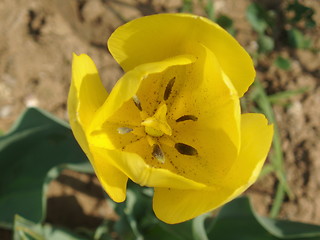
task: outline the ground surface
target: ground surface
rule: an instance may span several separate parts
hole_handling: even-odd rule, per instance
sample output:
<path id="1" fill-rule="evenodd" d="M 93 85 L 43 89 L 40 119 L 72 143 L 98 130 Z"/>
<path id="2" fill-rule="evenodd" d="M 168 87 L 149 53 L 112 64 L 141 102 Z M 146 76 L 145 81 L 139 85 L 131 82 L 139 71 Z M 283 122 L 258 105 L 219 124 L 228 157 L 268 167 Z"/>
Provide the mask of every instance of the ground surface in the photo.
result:
<path id="1" fill-rule="evenodd" d="M 72 52 L 89 54 L 94 60 L 106 87 L 110 89 L 116 80 L 121 76 L 122 72 L 110 55 L 106 47 L 106 41 L 115 28 L 125 22 L 136 17 L 161 12 L 176 12 L 180 10 L 182 1 L 150 0 L 68 0 L 0 0 L 0 129 L 6 132 L 22 110 L 29 106 L 36 106 L 47 110 L 66 120 L 66 102 L 70 78 Z M 310 87 L 306 93 L 291 98 L 289 106 L 274 106 L 281 134 L 288 180 L 294 195 L 294 199 L 286 201 L 281 210 L 281 217 L 301 221 L 320 224 L 320 187 L 320 108 L 320 54 L 305 50 L 296 50 L 280 47 L 277 52 L 260 60 L 258 75 L 270 94 L 284 90 Z M 109 209 L 103 199 L 103 193 L 95 177 L 66 171 L 57 181 L 52 182 L 49 190 L 48 211 L 48 221 L 72 227 L 83 226 L 95 227 L 104 217 L 117 218 Z M 245 0 L 231 1 L 216 0 L 216 10 L 229 16 L 234 20 L 237 33 L 236 37 L 247 50 L 253 52 L 256 46 L 256 37 L 245 19 L 245 10 L 249 1 Z M 262 214 L 267 214 L 274 195 L 275 177 L 271 175 L 258 182 L 250 189 L 249 194 L 252 195 L 255 208 Z M 288 56 L 293 59 L 291 71 L 280 70 L 271 64 L 277 55 Z M 304 2 L 315 9 L 317 25 L 320 26 L 320 2 L 310 0 Z M 319 27 L 315 31 L 307 32 L 313 40 L 315 48 L 320 48 Z M 195 13 L 204 15 L 199 2 L 195 8 Z"/>

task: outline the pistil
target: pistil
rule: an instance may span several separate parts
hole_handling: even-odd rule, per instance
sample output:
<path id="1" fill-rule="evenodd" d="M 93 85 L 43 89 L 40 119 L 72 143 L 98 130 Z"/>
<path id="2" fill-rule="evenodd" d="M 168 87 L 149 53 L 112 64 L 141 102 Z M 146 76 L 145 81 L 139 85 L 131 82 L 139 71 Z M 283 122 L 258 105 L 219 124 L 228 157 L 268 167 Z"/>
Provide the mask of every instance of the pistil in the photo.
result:
<path id="1" fill-rule="evenodd" d="M 163 103 L 157 110 L 155 114 L 151 117 L 146 118 L 141 124 L 141 125 L 145 127 L 145 131 L 149 136 L 156 137 L 160 137 L 164 135 L 164 134 L 168 135 L 172 135 L 172 130 L 168 123 L 167 122 L 166 116 L 167 112 L 167 108 L 166 104 Z"/>

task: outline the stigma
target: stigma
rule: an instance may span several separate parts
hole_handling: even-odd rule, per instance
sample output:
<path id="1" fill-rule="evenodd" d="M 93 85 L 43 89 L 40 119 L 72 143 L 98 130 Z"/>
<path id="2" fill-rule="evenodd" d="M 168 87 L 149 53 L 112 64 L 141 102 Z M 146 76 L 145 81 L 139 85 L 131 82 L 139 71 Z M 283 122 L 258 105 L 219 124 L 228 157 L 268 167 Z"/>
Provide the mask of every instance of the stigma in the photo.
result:
<path id="1" fill-rule="evenodd" d="M 163 102 L 156 111 L 154 115 L 151 117 L 146 118 L 141 124 L 141 125 L 145 127 L 145 131 L 149 136 L 156 137 L 160 137 L 164 135 L 165 134 L 171 136 L 172 134 L 172 130 L 170 126 L 167 122 L 167 116 L 166 118 L 167 112 L 167 105 Z"/>

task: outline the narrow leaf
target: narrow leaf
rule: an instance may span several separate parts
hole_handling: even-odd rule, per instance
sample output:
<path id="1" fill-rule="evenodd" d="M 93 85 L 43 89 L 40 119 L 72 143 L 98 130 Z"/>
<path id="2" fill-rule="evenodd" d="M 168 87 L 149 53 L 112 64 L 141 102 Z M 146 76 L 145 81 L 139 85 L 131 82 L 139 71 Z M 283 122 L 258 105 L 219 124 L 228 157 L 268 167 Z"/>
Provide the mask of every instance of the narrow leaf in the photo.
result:
<path id="1" fill-rule="evenodd" d="M 0 137 L 0 222 L 12 225 L 15 214 L 18 214 L 34 222 L 39 222 L 43 220 L 45 216 L 45 208 L 46 202 L 45 195 L 45 191 L 49 182 L 58 175 L 63 168 L 73 168 L 79 170 L 92 171 L 85 156 L 75 140 L 67 124 L 45 112 L 34 108 L 30 108 L 25 111 L 9 133 Z"/>

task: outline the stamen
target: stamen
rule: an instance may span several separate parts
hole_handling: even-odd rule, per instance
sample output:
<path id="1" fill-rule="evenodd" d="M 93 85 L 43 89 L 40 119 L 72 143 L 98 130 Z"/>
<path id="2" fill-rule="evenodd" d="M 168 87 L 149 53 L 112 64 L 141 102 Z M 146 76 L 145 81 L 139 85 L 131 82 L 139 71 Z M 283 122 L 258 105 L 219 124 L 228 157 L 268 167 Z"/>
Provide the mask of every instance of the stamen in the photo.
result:
<path id="1" fill-rule="evenodd" d="M 126 134 L 132 131 L 133 131 L 133 129 L 126 127 L 119 127 L 117 130 L 119 134 Z"/>
<path id="2" fill-rule="evenodd" d="M 175 120 L 177 121 L 175 122 L 180 122 L 188 120 L 197 121 L 198 119 L 196 116 L 192 115 L 184 115 L 179 118 Z"/>
<path id="3" fill-rule="evenodd" d="M 154 143 L 153 148 L 152 154 L 160 163 L 164 163 L 165 161 L 165 157 L 163 152 L 160 146 L 161 145 L 155 144 Z"/>
<path id="4" fill-rule="evenodd" d="M 187 155 L 194 156 L 198 154 L 197 150 L 191 146 L 190 146 L 186 144 L 181 143 L 177 143 L 176 142 L 175 147 L 179 153 L 184 154 L 182 155 Z"/>
<path id="5" fill-rule="evenodd" d="M 139 110 L 140 111 L 142 111 L 141 103 L 138 97 L 136 96 L 138 95 L 135 95 L 132 97 L 134 102 L 136 106 Z"/>
<path id="6" fill-rule="evenodd" d="M 166 87 L 164 94 L 164 100 L 167 100 L 169 97 L 172 91 L 172 88 L 175 82 L 175 77 L 173 77 L 169 82 Z"/>

